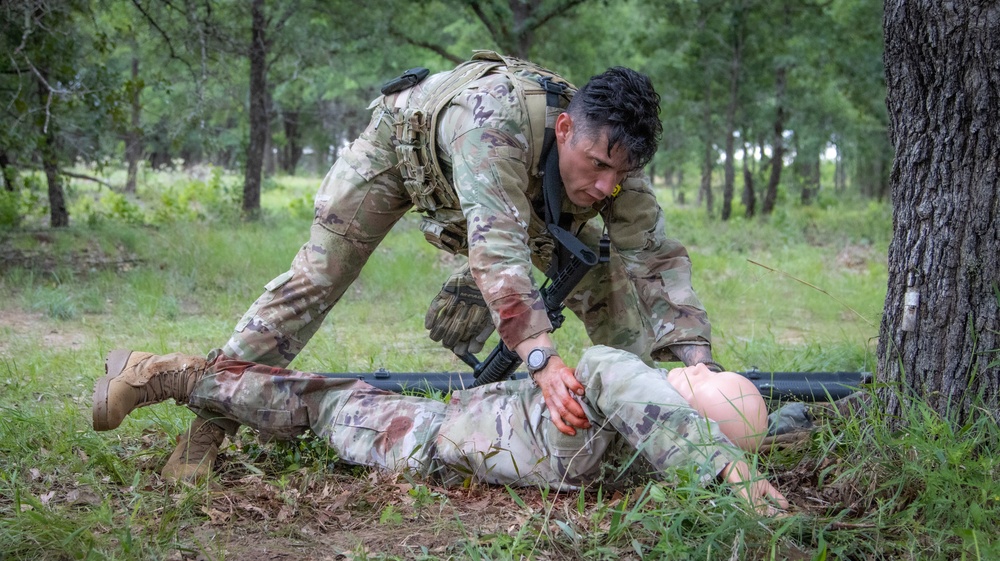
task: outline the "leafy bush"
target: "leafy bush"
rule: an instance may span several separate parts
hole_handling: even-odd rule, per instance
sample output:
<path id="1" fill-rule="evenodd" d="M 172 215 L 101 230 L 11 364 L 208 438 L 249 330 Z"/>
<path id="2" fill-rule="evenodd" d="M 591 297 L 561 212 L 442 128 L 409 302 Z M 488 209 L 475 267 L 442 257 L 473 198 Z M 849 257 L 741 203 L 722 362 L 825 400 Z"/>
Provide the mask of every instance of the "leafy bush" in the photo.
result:
<path id="1" fill-rule="evenodd" d="M 199 220 L 214 219 L 231 220 L 239 217 L 241 192 L 238 187 L 238 180 L 232 177 L 224 177 L 222 168 L 212 166 L 208 180 L 192 179 L 169 186 L 159 195 L 152 219 L 153 223 L 166 223 L 194 219 Z"/>
<path id="2" fill-rule="evenodd" d="M 19 192 L 15 191 L 9 191 L 5 190 L 0 190 L 0 229 L 8 229 L 13 228 L 19 225 L 21 220 L 20 211 L 20 199 Z"/>

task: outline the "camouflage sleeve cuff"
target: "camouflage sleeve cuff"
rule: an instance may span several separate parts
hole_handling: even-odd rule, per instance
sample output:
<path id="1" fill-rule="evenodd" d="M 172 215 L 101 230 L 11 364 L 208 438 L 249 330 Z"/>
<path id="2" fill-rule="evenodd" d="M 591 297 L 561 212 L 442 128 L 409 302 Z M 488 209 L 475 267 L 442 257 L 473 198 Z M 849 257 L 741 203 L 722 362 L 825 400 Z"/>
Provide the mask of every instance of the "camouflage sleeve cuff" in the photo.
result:
<path id="1" fill-rule="evenodd" d="M 703 466 L 699 469 L 700 483 L 705 486 L 717 480 L 726 466 L 735 461 L 744 458 L 744 454 L 735 445 L 731 444 L 718 444 L 714 453 L 710 455 L 707 466 Z"/>
<path id="2" fill-rule="evenodd" d="M 651 353 L 651 357 L 654 361 L 661 362 L 683 362 L 669 347 L 673 345 L 688 345 L 711 346 L 710 341 L 706 338 L 709 333 L 705 333 L 705 336 L 697 335 L 692 339 L 675 339 L 668 337 L 664 337 L 659 341 L 654 344 Z"/>
<path id="3" fill-rule="evenodd" d="M 519 295 L 508 295 L 488 303 L 498 332 L 505 344 L 512 349 L 525 340 L 543 333 L 552 331 L 552 326 L 541 300 L 537 298 L 524 298 Z"/>

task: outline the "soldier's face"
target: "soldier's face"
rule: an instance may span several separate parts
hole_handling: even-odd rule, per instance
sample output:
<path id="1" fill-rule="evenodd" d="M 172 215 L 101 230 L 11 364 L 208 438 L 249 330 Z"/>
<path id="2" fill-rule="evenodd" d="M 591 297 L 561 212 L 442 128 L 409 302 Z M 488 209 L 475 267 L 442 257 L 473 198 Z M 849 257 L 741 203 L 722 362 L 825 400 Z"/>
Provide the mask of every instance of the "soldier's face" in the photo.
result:
<path id="1" fill-rule="evenodd" d="M 610 196 L 618 184 L 625 179 L 629 171 L 628 160 L 624 151 L 618 146 L 608 154 L 608 143 L 607 130 L 601 130 L 593 135 L 583 134 L 578 127 L 574 127 L 573 119 L 566 113 L 561 113 L 557 119 L 555 129 L 560 171 L 567 198 L 576 205 L 588 207 Z"/>

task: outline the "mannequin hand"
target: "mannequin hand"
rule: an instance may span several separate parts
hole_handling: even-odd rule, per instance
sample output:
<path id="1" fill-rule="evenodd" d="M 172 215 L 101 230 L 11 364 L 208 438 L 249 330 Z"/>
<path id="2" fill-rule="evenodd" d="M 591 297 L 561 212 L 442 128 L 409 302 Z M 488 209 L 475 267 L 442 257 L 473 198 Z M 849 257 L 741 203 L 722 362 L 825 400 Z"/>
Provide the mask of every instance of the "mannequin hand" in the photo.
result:
<path id="1" fill-rule="evenodd" d="M 737 495 L 747 500 L 758 513 L 767 516 L 774 516 L 789 508 L 787 498 L 755 470 L 751 468 L 745 460 L 740 459 L 729 464 L 722 470 L 721 477 L 732 486 Z"/>

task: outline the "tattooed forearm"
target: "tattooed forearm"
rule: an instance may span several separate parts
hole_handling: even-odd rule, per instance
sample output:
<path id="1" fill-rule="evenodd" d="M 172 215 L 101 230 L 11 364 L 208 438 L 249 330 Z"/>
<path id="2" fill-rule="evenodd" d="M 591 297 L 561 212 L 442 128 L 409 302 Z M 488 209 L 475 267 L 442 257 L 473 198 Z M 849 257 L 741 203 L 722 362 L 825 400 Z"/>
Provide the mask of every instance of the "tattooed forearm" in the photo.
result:
<path id="1" fill-rule="evenodd" d="M 670 349 L 685 365 L 690 366 L 700 363 L 704 363 L 710 367 L 713 365 L 718 366 L 718 364 L 712 361 L 711 347 L 707 345 L 671 345 Z"/>

